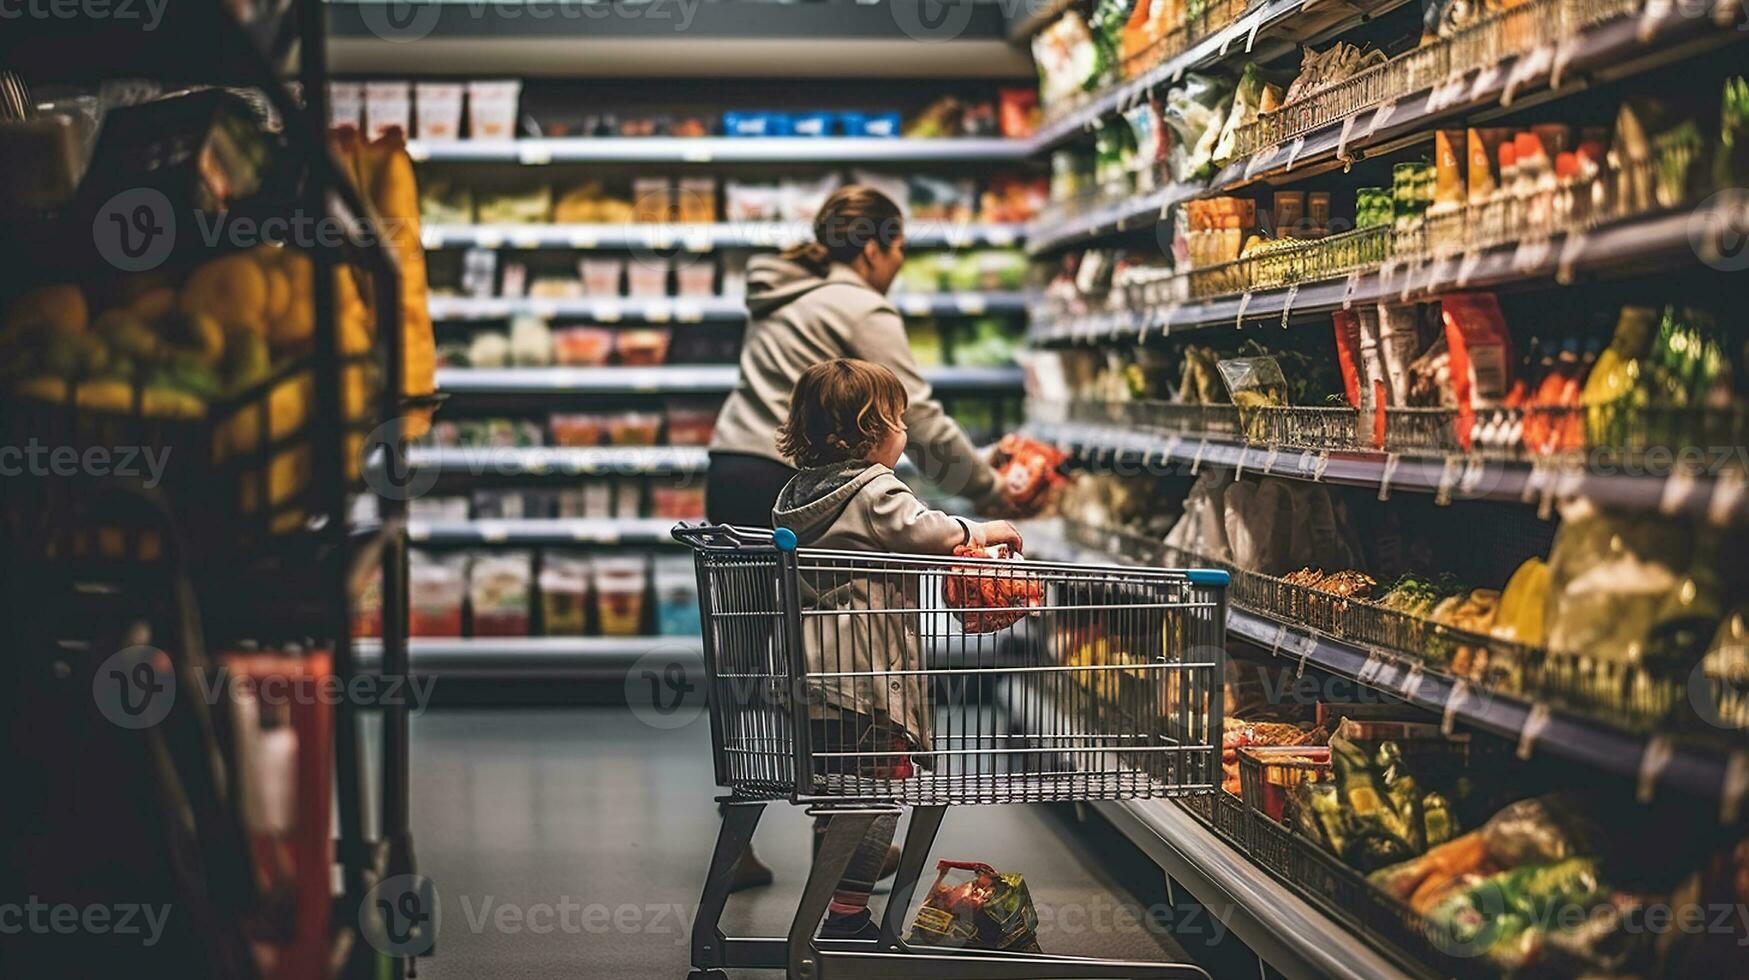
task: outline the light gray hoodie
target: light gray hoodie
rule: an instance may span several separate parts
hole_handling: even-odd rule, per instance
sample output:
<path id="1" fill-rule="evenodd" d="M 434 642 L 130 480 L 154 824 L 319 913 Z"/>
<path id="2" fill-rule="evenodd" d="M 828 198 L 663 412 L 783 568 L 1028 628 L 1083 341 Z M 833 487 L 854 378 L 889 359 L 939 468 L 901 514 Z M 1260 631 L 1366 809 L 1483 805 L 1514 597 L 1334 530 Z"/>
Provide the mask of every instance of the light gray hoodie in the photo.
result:
<path id="1" fill-rule="evenodd" d="M 804 615 L 802 645 L 810 681 L 810 718 L 831 719 L 841 709 L 892 722 L 923 751 L 930 750 L 931 716 L 925 679 L 911 672 L 923 669 L 919 583 L 927 566 L 899 565 L 888 571 L 871 571 L 880 553 L 944 556 L 961 544 L 983 547 L 982 526 L 929 508 L 884 465 L 855 460 L 799 472 L 780 493 L 773 512 L 773 526 L 794 531 L 802 548 L 872 554 L 864 559 L 811 556 L 798 576 Z"/>
<path id="2" fill-rule="evenodd" d="M 749 261 L 747 276 L 750 321 L 740 361 L 737 386 L 722 409 L 710 448 L 714 451 L 746 454 L 788 463 L 776 450 L 777 430 L 788 414 L 791 393 L 804 370 L 829 359 L 852 357 L 887 366 L 898 376 L 908 395 L 909 454 L 927 480 L 946 492 L 982 503 L 997 490 L 996 474 L 938 402 L 917 367 L 898 311 L 848 266 L 835 263 L 825 277 L 816 276 L 806 267 L 776 256 L 758 256 Z"/>

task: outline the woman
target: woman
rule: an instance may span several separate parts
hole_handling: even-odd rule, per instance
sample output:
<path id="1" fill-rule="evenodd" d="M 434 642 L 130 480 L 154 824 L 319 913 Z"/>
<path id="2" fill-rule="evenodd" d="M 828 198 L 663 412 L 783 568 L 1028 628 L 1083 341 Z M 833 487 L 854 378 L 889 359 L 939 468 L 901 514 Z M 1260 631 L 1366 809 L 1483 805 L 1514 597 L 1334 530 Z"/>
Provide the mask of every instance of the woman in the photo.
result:
<path id="1" fill-rule="evenodd" d="M 740 361 L 738 383 L 718 417 L 707 473 L 707 516 L 713 523 L 770 528 L 775 500 L 796 471 L 778 450 L 778 429 L 789 414 L 791 394 L 804 371 L 817 364 L 846 357 L 884 365 L 898 375 L 909 401 L 903 417 L 909 436 L 908 456 L 938 489 L 968 498 L 987 514 L 1000 515 L 1012 511 L 997 475 L 933 396 L 913 357 L 901 317 L 885 296 L 904 261 L 903 214 L 889 197 L 872 189 L 854 185 L 841 188 L 824 202 L 814 221 L 814 240 L 775 255 L 751 259 L 747 272 L 750 321 Z M 734 871 L 732 891 L 770 883 L 772 874 L 748 849 Z M 893 847 L 880 876 L 884 878 L 895 870 L 899 851 Z M 816 844 L 824 826 L 816 822 Z"/>
<path id="2" fill-rule="evenodd" d="M 814 221 L 814 240 L 777 255 L 751 259 L 747 274 L 750 323 L 740 361 L 739 382 L 720 413 L 711 447 L 707 484 L 707 511 L 712 522 L 769 528 L 772 504 L 795 471 L 777 450 L 777 429 L 788 413 L 791 390 L 805 369 L 831 359 L 854 358 L 884 365 L 900 377 L 910 404 L 904 418 L 909 432 L 909 455 L 929 481 L 949 494 L 964 496 L 988 511 L 1008 511 L 997 475 L 933 396 L 911 353 L 902 318 L 885 296 L 904 261 L 903 215 L 897 205 L 879 191 L 848 185 L 827 198 Z"/>

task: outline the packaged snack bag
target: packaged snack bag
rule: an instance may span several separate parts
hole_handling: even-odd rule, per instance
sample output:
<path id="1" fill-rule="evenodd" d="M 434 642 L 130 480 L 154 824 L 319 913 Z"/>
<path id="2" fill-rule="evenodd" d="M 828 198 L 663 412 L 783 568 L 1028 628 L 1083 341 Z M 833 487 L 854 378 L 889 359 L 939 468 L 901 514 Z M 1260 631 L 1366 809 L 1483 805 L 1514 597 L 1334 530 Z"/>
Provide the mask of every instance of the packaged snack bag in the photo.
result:
<path id="1" fill-rule="evenodd" d="M 986 566 L 953 566 L 944 583 L 945 601 L 968 634 L 997 633 L 1024 618 L 1030 610 L 1044 604 L 1044 587 L 1037 578 L 1020 571 L 999 570 Z M 984 549 L 962 546 L 954 550 L 955 557 L 1009 560 L 1018 563 L 1024 561 L 1021 556 L 1009 553 L 1005 546 Z M 996 607 L 1010 607 L 1013 611 L 996 611 Z"/>
<path id="2" fill-rule="evenodd" d="M 985 864 L 942 860 L 938 864 L 938 876 L 915 919 L 909 940 L 913 944 L 1037 953 L 1041 951 L 1037 938 L 1038 914 L 1022 875 L 1002 873 Z M 952 872 L 969 873 L 967 878 L 950 884 L 949 877 Z"/>
<path id="3" fill-rule="evenodd" d="M 994 462 L 1010 499 L 1024 510 L 1035 510 L 1047 501 L 1056 490 L 1068 481 L 1058 470 L 1068 459 L 1068 455 L 1056 447 L 1016 434 L 1009 434 L 999 441 L 995 451 Z"/>

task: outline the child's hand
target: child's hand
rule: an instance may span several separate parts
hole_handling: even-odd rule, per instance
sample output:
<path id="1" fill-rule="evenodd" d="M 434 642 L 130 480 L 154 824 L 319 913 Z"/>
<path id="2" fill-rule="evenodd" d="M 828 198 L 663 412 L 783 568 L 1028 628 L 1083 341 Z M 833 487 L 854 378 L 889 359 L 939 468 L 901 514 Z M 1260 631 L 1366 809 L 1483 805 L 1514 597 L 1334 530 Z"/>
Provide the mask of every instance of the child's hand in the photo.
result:
<path id="1" fill-rule="evenodd" d="M 1007 545 L 1016 553 L 1024 552 L 1022 537 L 1019 531 L 1008 521 L 999 520 L 984 523 L 979 527 L 984 546 Z"/>

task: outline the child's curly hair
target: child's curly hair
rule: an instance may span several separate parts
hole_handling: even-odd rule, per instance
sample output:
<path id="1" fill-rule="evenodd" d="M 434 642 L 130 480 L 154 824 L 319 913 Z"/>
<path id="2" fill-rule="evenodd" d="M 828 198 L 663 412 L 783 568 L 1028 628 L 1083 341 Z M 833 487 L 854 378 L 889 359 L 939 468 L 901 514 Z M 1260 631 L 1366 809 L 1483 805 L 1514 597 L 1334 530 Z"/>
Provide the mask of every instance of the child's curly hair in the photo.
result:
<path id="1" fill-rule="evenodd" d="M 892 432 L 900 428 L 909 401 L 900 379 L 885 366 L 854 359 L 838 359 L 814 365 L 802 374 L 792 394 L 787 421 L 779 429 L 778 451 L 802 468 L 812 468 L 865 457 Z"/>

